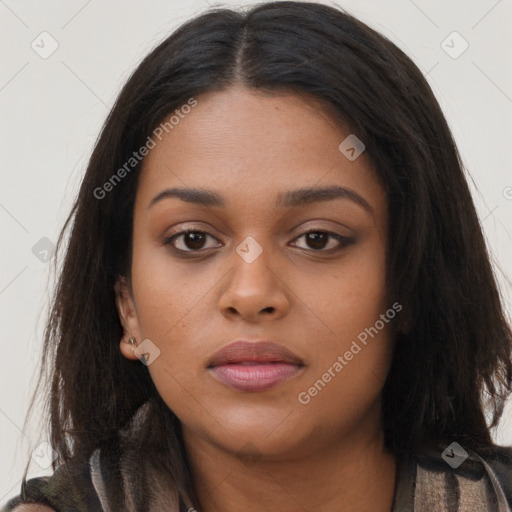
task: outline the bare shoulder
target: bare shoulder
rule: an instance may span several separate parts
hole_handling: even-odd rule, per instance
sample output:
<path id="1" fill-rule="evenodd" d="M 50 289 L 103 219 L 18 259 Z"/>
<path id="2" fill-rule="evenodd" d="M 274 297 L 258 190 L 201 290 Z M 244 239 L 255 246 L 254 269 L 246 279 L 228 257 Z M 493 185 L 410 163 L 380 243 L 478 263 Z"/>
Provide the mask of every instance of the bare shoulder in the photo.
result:
<path id="1" fill-rule="evenodd" d="M 56 511 L 52 508 L 46 505 L 38 504 L 20 504 L 14 508 L 12 512 L 54 512 Z"/>

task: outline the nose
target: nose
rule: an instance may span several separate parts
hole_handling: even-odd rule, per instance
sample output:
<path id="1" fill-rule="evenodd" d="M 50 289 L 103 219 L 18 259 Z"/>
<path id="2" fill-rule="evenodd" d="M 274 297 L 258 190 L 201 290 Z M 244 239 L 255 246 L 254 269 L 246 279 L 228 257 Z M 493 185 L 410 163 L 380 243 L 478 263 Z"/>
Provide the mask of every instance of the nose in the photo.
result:
<path id="1" fill-rule="evenodd" d="M 272 257 L 271 251 L 263 250 L 254 260 L 246 259 L 238 253 L 234 251 L 231 271 L 227 274 L 225 287 L 222 291 L 219 300 L 219 311 L 227 318 L 233 320 L 239 318 L 251 323 L 256 323 L 268 319 L 280 319 L 288 313 L 289 305 L 288 294 L 289 290 L 285 283 L 285 277 L 282 268 L 274 264 L 271 269 L 270 261 Z"/>

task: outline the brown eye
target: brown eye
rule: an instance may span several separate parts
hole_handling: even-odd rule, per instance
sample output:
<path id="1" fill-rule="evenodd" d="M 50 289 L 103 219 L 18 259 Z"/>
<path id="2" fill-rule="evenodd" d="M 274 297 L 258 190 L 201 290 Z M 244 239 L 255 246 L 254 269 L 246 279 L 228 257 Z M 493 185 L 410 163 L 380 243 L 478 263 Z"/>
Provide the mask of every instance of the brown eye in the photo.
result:
<path id="1" fill-rule="evenodd" d="M 329 241 L 330 235 L 323 233 L 309 233 L 305 235 L 306 241 L 310 248 L 316 249 L 314 250 L 324 249 Z"/>
<path id="2" fill-rule="evenodd" d="M 296 239 L 297 241 L 303 237 L 307 246 L 299 247 L 305 249 L 310 249 L 316 251 L 328 252 L 332 249 L 333 250 L 340 249 L 353 243 L 353 239 L 336 234 L 324 231 L 310 231 L 305 233 Z M 329 240 L 332 240 L 328 248 Z"/>
<path id="3" fill-rule="evenodd" d="M 165 240 L 165 244 L 171 246 L 178 251 L 187 252 L 192 252 L 211 247 L 205 247 L 205 243 L 209 237 L 214 239 L 212 236 L 205 232 L 199 231 L 183 231 L 172 236 Z M 212 246 L 216 247 L 217 245 Z"/>

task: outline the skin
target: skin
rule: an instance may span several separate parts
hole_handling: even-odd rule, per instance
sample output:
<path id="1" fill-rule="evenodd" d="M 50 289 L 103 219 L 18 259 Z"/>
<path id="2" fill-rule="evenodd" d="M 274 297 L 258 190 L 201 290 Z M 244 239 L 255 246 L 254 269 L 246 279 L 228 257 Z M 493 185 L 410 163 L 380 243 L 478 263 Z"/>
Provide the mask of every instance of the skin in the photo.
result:
<path id="1" fill-rule="evenodd" d="M 153 148 L 144 161 L 135 201 L 131 276 L 116 283 L 117 307 L 126 334 L 119 344 L 124 357 L 138 359 L 127 339 L 135 336 L 137 345 L 148 338 L 161 352 L 147 367 L 164 402 L 179 416 L 202 512 L 247 510 L 390 512 L 392 505 L 396 472 L 396 458 L 384 449 L 380 415 L 380 395 L 392 358 L 393 340 L 389 323 L 306 405 L 299 403 L 298 394 L 308 390 L 349 348 L 360 332 L 373 325 L 390 306 L 386 300 L 385 261 L 387 234 L 387 198 L 366 152 L 351 162 L 337 148 L 351 130 L 331 117 L 318 99 L 296 94 L 265 95 L 237 85 L 223 91 L 197 96 L 198 105 Z M 205 368 L 207 360 L 222 347 L 237 339 L 274 341 L 292 350 L 306 363 L 298 376 L 262 392 L 238 392 L 216 381 Z M 291 189 L 329 185 L 345 186 L 360 195 L 371 206 L 371 212 L 346 197 L 287 208 L 274 206 L 277 194 Z M 223 195 L 225 206 L 203 206 L 169 197 L 148 207 L 154 197 L 170 187 L 202 187 Z M 209 233 L 201 244 L 183 236 L 174 239 L 175 248 L 196 251 L 194 259 L 179 258 L 166 241 L 181 228 Z M 235 249 L 250 235 L 264 251 L 250 264 L 240 257 Z M 332 237 L 315 245 L 303 234 L 331 232 L 353 240 L 345 246 Z"/>

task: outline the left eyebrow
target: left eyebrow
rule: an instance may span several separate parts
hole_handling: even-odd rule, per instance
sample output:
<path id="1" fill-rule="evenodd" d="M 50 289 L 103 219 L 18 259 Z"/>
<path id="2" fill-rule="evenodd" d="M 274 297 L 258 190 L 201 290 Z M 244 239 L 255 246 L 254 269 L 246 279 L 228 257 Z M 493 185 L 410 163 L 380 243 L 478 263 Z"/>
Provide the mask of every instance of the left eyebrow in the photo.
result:
<path id="1" fill-rule="evenodd" d="M 367 201 L 360 195 L 353 190 L 348 188 L 335 185 L 330 186 L 311 188 L 304 188 L 293 190 L 278 194 L 276 202 L 276 206 L 291 207 L 300 206 L 310 204 L 315 202 L 328 201 L 336 199 L 346 199 L 354 202 L 369 212 L 373 214 L 373 209 Z"/>
<path id="2" fill-rule="evenodd" d="M 369 203 L 360 195 L 351 189 L 335 185 L 332 186 L 297 189 L 279 193 L 276 199 L 276 206 L 283 207 L 290 207 L 301 206 L 317 202 L 330 201 L 336 199 L 344 199 L 352 201 L 362 207 L 369 212 L 373 214 L 373 210 Z M 196 188 L 171 188 L 162 191 L 153 198 L 148 206 L 148 209 L 163 199 L 170 198 L 177 198 L 185 202 L 193 203 L 205 206 L 209 206 L 224 207 L 226 203 L 223 197 L 215 191 L 206 189 Z"/>

